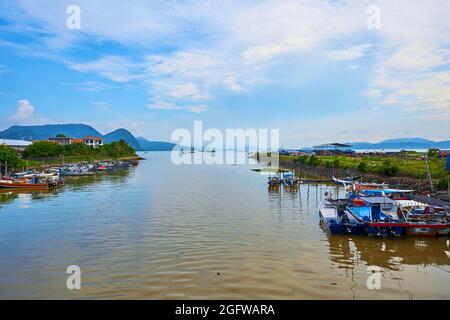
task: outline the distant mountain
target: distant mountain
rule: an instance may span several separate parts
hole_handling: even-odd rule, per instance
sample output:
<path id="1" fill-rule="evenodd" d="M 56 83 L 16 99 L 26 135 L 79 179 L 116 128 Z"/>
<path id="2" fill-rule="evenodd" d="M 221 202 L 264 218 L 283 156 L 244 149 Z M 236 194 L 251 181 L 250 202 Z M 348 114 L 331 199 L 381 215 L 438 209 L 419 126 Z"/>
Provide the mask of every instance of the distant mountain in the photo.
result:
<path id="1" fill-rule="evenodd" d="M 59 125 L 50 125 L 28 126 L 13 126 L 8 129 L 4 131 L 0 132 L 0 138 L 7 139 L 28 140 L 26 141 L 41 140 L 46 140 L 50 137 L 54 137 L 61 133 L 69 137 L 82 138 L 89 135 L 94 136 L 102 136 L 97 130 L 92 127 L 88 125 L 82 124 L 61 124 Z"/>
<path id="2" fill-rule="evenodd" d="M 102 137 L 106 143 L 117 141 L 124 140 L 131 146 L 137 150 L 141 149 L 140 145 L 136 138 L 131 133 L 125 129 L 119 129 L 105 135 L 102 134 L 91 126 L 83 124 L 62 124 L 58 125 L 50 125 L 28 126 L 13 126 L 6 130 L 0 132 L 0 139 L 11 139 L 31 141 L 36 140 L 46 140 L 51 137 L 54 137 L 60 133 L 72 138 L 83 138 L 87 136 Z"/>
<path id="3" fill-rule="evenodd" d="M 350 142 L 354 149 L 426 149 L 433 148 L 446 149 L 450 149 L 450 140 L 446 141 L 434 141 L 426 139 L 415 137 L 417 138 L 404 138 L 383 140 L 383 141 L 377 143 L 359 142 Z"/>
<path id="4" fill-rule="evenodd" d="M 403 143 L 409 143 L 407 144 L 416 143 L 434 143 L 434 141 L 418 137 L 414 137 L 416 138 L 405 138 L 389 139 L 381 141 L 380 143 L 390 144 Z"/>
<path id="5" fill-rule="evenodd" d="M 46 140 L 59 134 L 63 134 L 68 137 L 77 138 L 83 138 L 87 136 L 102 137 L 106 143 L 123 140 L 135 149 L 139 151 L 170 151 L 177 145 L 170 142 L 150 141 L 142 137 L 135 138 L 128 130 L 121 128 L 102 136 L 102 134 L 91 126 L 83 124 L 60 124 L 58 125 L 21 126 L 13 126 L 6 130 L 0 132 L 0 139 L 11 139 L 31 141 L 36 140 Z"/>
<path id="6" fill-rule="evenodd" d="M 118 141 L 123 140 L 125 141 L 132 147 L 136 150 L 142 150 L 141 146 L 139 142 L 128 130 L 122 128 L 114 131 L 105 135 L 103 138 L 104 138 L 105 143 L 109 143 Z"/>
<path id="7" fill-rule="evenodd" d="M 137 140 L 138 140 L 141 147 L 141 150 L 146 151 L 171 151 L 176 145 L 176 144 L 165 142 L 153 141 L 149 141 L 146 139 L 142 137 L 138 137 Z"/>

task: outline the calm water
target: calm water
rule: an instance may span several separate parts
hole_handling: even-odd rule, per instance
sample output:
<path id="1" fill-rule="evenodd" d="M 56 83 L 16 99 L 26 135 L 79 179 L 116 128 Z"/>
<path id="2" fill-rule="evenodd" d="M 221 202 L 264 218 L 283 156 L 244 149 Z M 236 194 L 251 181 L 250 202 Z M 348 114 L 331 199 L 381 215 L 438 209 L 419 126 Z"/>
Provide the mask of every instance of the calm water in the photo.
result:
<path id="1" fill-rule="evenodd" d="M 138 167 L 128 171 L 71 180 L 65 188 L 53 193 L 0 193 L 0 298 L 177 299 L 326 299 L 450 299 L 450 251 L 448 239 L 377 239 L 362 237 L 329 237 L 320 229 L 317 205 L 328 186 L 303 185 L 299 192 L 268 192 L 265 177 L 250 170 L 253 166 L 172 166 L 169 153 L 148 153 Z M 82 269 L 82 291 L 66 290 L 66 267 L 77 264 Z M 368 265 L 383 267 L 381 290 L 369 290 L 366 285 Z"/>

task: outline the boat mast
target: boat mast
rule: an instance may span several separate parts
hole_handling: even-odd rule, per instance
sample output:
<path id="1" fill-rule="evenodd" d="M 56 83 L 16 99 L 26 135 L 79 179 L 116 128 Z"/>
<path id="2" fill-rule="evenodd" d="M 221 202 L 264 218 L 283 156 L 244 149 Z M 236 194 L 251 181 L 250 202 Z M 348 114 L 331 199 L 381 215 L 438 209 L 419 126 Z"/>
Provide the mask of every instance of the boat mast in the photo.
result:
<path id="1" fill-rule="evenodd" d="M 431 190 L 431 192 L 434 192 L 434 188 L 432 180 L 430 171 L 429 166 L 428 156 L 426 153 L 425 158 L 427 174 L 427 177 L 429 181 Z"/>

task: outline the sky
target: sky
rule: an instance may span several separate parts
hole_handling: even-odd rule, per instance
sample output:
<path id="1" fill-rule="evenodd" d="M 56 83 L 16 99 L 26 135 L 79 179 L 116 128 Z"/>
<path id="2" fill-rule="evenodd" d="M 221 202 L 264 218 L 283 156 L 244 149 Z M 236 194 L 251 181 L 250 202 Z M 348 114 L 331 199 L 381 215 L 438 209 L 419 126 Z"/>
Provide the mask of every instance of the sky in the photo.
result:
<path id="1" fill-rule="evenodd" d="M 204 128 L 233 129 L 279 129 L 281 147 L 298 147 L 330 142 L 377 141 L 390 138 L 421 137 L 436 140 L 450 140 L 450 0 L 398 0 L 394 1 L 336 0 L 220 0 L 133 0 L 127 1 L 105 0 L 0 0 L 0 130 L 16 125 L 71 123 L 86 123 L 105 133 L 121 127 L 147 139 L 169 141 L 173 131 L 179 128 L 193 129 L 194 120 L 202 120 Z"/>

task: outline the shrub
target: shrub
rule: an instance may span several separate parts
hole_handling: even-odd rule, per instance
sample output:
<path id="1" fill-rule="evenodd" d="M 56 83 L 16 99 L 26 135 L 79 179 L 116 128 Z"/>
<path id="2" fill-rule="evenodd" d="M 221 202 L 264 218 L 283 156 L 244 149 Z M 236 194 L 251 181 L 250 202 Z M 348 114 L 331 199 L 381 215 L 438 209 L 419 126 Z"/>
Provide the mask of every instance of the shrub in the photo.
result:
<path id="1" fill-rule="evenodd" d="M 83 143 L 78 143 L 64 146 L 51 142 L 44 141 L 36 142 L 26 148 L 24 154 L 25 158 L 31 159 L 35 158 L 49 158 L 63 156 L 79 158 L 101 157 L 110 158 L 116 158 L 137 156 L 135 150 L 123 140 L 106 144 L 96 149 L 88 146 Z"/>
<path id="2" fill-rule="evenodd" d="M 15 150 L 11 148 L 6 145 L 0 145 L 0 162 L 2 165 L 6 165 L 14 167 L 20 166 L 19 165 L 21 161 L 18 154 Z"/>
<path id="3" fill-rule="evenodd" d="M 118 141 L 120 142 L 113 142 L 109 144 L 106 144 L 98 149 L 100 153 L 112 158 L 128 157 L 135 156 L 136 154 L 135 150 L 130 146 L 123 140 Z"/>
<path id="4" fill-rule="evenodd" d="M 382 165 L 377 169 L 380 171 L 378 172 L 387 176 L 396 176 L 399 171 L 399 167 L 390 160 L 385 160 Z"/>
<path id="5" fill-rule="evenodd" d="M 48 141 L 39 141 L 35 142 L 27 147 L 24 152 L 24 158 L 44 158 L 57 157 L 62 155 L 64 149 L 61 145 Z"/>
<path id="6" fill-rule="evenodd" d="M 357 167 L 358 170 L 362 172 L 368 172 L 369 170 L 369 164 L 366 162 L 365 161 L 361 161 Z"/>
<path id="7" fill-rule="evenodd" d="M 308 163 L 309 165 L 314 166 L 319 166 L 321 162 L 321 161 L 318 157 L 313 155 L 314 156 L 309 156 Z"/>
<path id="8" fill-rule="evenodd" d="M 73 156 L 77 157 L 84 156 L 91 156 L 95 153 L 97 149 L 94 149 L 90 147 L 83 143 L 74 143 L 76 144 L 66 145 L 65 144 L 63 154 L 66 156 Z"/>

